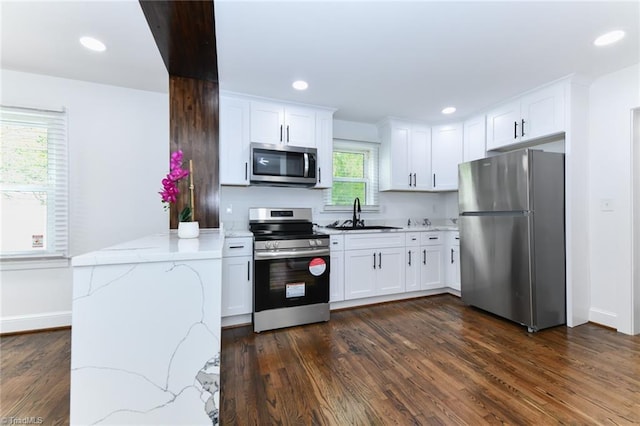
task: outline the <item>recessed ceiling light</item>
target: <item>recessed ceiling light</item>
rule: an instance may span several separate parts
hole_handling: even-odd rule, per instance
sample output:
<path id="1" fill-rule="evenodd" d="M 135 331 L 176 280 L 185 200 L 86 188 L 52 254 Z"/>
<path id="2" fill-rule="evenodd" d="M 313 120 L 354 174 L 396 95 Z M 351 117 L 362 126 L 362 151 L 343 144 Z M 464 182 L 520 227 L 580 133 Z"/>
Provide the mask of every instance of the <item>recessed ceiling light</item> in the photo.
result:
<path id="1" fill-rule="evenodd" d="M 456 110 L 456 108 L 451 106 L 444 108 L 441 112 L 444 114 L 451 114 L 455 112 Z"/>
<path id="2" fill-rule="evenodd" d="M 85 47 L 91 50 L 99 52 L 102 52 L 106 50 L 106 48 L 105 44 L 98 40 L 92 37 L 84 36 L 80 38 L 80 43 Z"/>
<path id="3" fill-rule="evenodd" d="M 594 42 L 594 46 L 604 46 L 612 44 L 620 40 L 625 37 L 625 32 L 621 30 L 616 30 L 604 34 L 596 38 Z"/>
<path id="4" fill-rule="evenodd" d="M 292 87 L 297 90 L 305 90 L 308 88 L 308 84 L 306 81 L 300 80 L 298 80 L 293 82 Z"/>

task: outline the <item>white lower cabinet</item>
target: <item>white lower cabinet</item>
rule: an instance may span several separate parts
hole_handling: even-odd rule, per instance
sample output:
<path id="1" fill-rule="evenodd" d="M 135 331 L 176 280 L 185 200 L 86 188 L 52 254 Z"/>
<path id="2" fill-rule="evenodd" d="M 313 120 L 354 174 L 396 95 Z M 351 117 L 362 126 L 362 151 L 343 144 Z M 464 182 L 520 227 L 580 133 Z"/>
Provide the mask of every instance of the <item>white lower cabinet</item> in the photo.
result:
<path id="1" fill-rule="evenodd" d="M 330 235 L 330 302 L 344 301 L 344 235 Z"/>
<path id="2" fill-rule="evenodd" d="M 444 287 L 443 270 L 443 236 L 442 232 L 422 232 L 420 242 L 420 278 L 421 276 L 420 287 L 421 290 L 429 290 Z"/>
<path id="3" fill-rule="evenodd" d="M 405 234 L 399 232 L 385 235 L 379 233 L 369 234 L 353 234 L 345 236 L 344 267 L 344 278 L 345 300 L 392 294 L 404 292 L 405 286 Z"/>
<path id="4" fill-rule="evenodd" d="M 222 279 L 221 312 L 222 317 L 247 314 L 252 313 L 252 280 L 253 270 L 252 266 L 253 260 L 253 246 L 251 237 L 243 237 L 241 238 L 227 238 L 224 245 L 222 263 Z"/>
<path id="5" fill-rule="evenodd" d="M 420 233 L 416 232 L 406 233 L 406 249 L 405 270 L 406 268 L 405 277 L 405 291 L 408 292 L 416 291 L 420 290 L 421 282 L 420 271 L 421 273 L 420 248 Z"/>
<path id="6" fill-rule="evenodd" d="M 446 286 L 458 291 L 461 289 L 460 278 L 460 261 L 459 238 L 459 232 L 448 232 L 447 238 L 445 263 L 446 267 Z"/>

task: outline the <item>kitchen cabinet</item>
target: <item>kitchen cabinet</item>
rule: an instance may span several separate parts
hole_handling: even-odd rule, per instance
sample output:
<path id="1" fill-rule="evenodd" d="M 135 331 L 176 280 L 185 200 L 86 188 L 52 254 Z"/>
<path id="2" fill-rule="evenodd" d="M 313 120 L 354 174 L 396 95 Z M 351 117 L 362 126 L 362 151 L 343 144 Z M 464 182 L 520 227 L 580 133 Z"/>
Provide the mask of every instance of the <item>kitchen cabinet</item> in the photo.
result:
<path id="1" fill-rule="evenodd" d="M 384 234 L 380 233 L 362 233 L 345 235 L 344 268 L 345 300 L 399 293 L 403 292 L 405 288 L 405 234 L 401 232 Z"/>
<path id="2" fill-rule="evenodd" d="M 421 289 L 421 283 L 420 274 L 421 270 L 420 255 L 420 232 L 412 232 L 406 234 L 406 245 L 405 274 L 405 292 L 417 291 Z"/>
<path id="3" fill-rule="evenodd" d="M 315 131 L 316 121 L 316 110 L 299 106 L 278 104 L 269 102 L 250 101 L 250 138 L 252 142 L 272 144 L 285 144 L 304 147 L 316 148 L 316 135 Z"/>
<path id="4" fill-rule="evenodd" d="M 317 164 L 317 183 L 315 187 L 319 189 L 328 188 L 332 188 L 333 160 L 333 112 L 329 111 L 318 111 L 316 114 L 316 141 L 318 157 Z"/>
<path id="5" fill-rule="evenodd" d="M 330 235 L 330 302 L 344 301 L 344 235 Z"/>
<path id="6" fill-rule="evenodd" d="M 446 278 L 446 286 L 455 290 L 460 291 L 461 287 L 460 280 L 460 261 L 459 238 L 459 232 L 447 232 L 446 240 L 446 259 L 445 257 L 446 270 L 445 274 Z"/>
<path id="7" fill-rule="evenodd" d="M 502 105 L 487 113 L 487 134 L 486 147 L 487 151 L 494 150 L 506 150 L 522 146 L 526 146 L 529 142 L 561 133 L 565 130 L 564 107 L 564 95 L 565 83 L 557 83 L 529 93 L 516 100 Z"/>
<path id="8" fill-rule="evenodd" d="M 431 179 L 431 129 L 423 125 L 393 120 L 387 120 L 378 127 L 382 142 L 380 150 L 380 190 L 427 191 L 432 190 Z"/>
<path id="9" fill-rule="evenodd" d="M 444 286 L 443 271 L 443 253 L 444 247 L 442 243 L 442 232 L 422 232 L 421 236 L 420 253 L 421 251 L 420 284 L 420 290 L 428 290 L 440 288 Z"/>
<path id="10" fill-rule="evenodd" d="M 248 100 L 240 99 L 224 96 L 220 96 L 219 119 L 219 127 L 220 185 L 227 185 L 248 186 L 249 182 L 250 140 L 250 126 L 249 122 L 250 112 L 250 104 Z"/>
<path id="11" fill-rule="evenodd" d="M 246 314 L 252 313 L 253 251 L 253 242 L 252 237 L 231 238 L 227 237 L 224 242 L 222 264 L 222 279 L 221 312 L 222 317 Z"/>
<path id="12" fill-rule="evenodd" d="M 486 157 L 486 119 L 485 115 L 479 115 L 464 122 L 463 133 L 463 161 L 466 162 L 484 158 Z"/>
<path id="13" fill-rule="evenodd" d="M 457 190 L 458 186 L 458 165 L 463 161 L 463 126 L 461 122 L 452 124 L 434 127 L 432 129 L 431 154 L 431 164 L 433 179 L 431 188 L 435 191 L 442 191 Z"/>

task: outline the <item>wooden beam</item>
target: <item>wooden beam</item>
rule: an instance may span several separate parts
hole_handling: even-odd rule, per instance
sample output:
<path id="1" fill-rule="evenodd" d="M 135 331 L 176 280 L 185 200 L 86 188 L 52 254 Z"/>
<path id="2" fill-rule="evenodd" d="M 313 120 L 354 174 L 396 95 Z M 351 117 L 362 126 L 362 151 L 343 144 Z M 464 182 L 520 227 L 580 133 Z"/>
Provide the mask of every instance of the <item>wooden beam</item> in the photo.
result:
<path id="1" fill-rule="evenodd" d="M 182 150 L 184 154 L 184 166 L 188 168 L 188 160 L 193 160 L 195 195 L 195 218 L 202 228 L 219 228 L 219 131 L 218 116 L 219 112 L 217 60 L 213 0 L 191 1 L 139 0 L 141 6 L 168 71 L 170 80 L 170 148 L 172 152 Z M 177 228 L 179 211 L 186 205 L 189 192 L 184 184 L 176 207 L 171 209 L 170 228 Z"/>
<path id="2" fill-rule="evenodd" d="M 168 71 L 169 75 L 218 82 L 216 41 L 215 34 L 214 6 L 212 0 L 169 1 L 163 0 L 140 0 L 140 4 L 157 45 Z"/>

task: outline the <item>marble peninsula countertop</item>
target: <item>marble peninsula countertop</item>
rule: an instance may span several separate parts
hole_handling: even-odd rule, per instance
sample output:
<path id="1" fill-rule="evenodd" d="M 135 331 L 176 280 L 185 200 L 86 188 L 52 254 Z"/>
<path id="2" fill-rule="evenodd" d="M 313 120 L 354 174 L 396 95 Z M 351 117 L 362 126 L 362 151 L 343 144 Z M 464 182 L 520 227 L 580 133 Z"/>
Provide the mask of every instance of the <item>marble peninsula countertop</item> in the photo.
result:
<path id="1" fill-rule="evenodd" d="M 116 264 L 124 264 L 205 259 L 221 259 L 224 238 L 219 229 L 201 229 L 199 237 L 192 239 L 182 239 L 178 237 L 177 231 L 173 230 L 166 233 L 155 234 L 112 246 L 96 251 L 72 257 L 72 266 L 90 266 Z"/>

